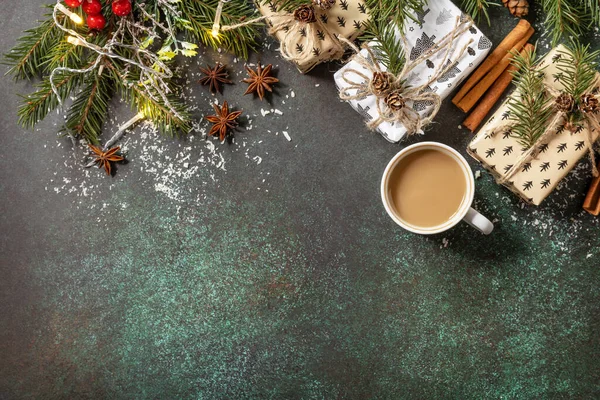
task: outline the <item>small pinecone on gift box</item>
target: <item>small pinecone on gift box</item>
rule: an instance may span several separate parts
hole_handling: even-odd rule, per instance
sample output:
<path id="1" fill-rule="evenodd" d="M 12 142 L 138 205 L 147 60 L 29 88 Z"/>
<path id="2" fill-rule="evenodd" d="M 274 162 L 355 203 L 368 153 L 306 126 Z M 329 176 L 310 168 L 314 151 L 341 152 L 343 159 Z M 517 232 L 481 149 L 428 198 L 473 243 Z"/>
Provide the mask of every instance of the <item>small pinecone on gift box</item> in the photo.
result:
<path id="1" fill-rule="evenodd" d="M 336 0 L 312 0 L 313 4 L 318 7 L 319 7 L 324 10 L 329 10 L 336 2 Z"/>
<path id="2" fill-rule="evenodd" d="M 295 20 L 304 23 L 312 23 L 316 21 L 315 11 L 312 5 L 302 5 L 294 11 L 294 16 Z"/>
<path id="3" fill-rule="evenodd" d="M 405 107 L 405 101 L 403 97 L 401 96 L 399 92 L 395 91 L 390 93 L 384 98 L 384 102 L 394 111 L 398 111 Z"/>
<path id="4" fill-rule="evenodd" d="M 571 112 L 573 109 L 575 103 L 574 98 L 570 94 L 562 92 L 556 99 L 555 102 L 555 106 L 557 110 L 564 112 Z"/>
<path id="5" fill-rule="evenodd" d="M 389 75 L 385 72 L 374 72 L 372 79 L 373 93 L 380 96 L 388 92 L 391 88 L 391 84 Z"/>
<path id="6" fill-rule="evenodd" d="M 528 15 L 529 7 L 528 0 L 502 0 L 504 6 L 509 9 L 509 11 L 512 15 L 520 18 L 524 16 Z"/>
<path id="7" fill-rule="evenodd" d="M 582 112 L 587 113 L 593 113 L 597 112 L 600 106 L 599 101 L 594 95 L 590 94 L 586 94 L 582 96 L 581 95 L 580 104 L 580 108 Z"/>

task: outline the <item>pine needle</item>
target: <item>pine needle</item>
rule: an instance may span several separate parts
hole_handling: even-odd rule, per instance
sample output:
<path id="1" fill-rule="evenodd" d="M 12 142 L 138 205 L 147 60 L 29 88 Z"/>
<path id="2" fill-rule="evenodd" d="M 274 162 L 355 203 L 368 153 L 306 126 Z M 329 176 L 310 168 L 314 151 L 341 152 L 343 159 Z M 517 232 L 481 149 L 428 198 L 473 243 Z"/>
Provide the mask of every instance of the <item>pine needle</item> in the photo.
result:
<path id="1" fill-rule="evenodd" d="M 23 36 L 19 38 L 16 46 L 9 51 L 4 57 L 3 64 L 12 66 L 6 74 L 14 75 L 15 79 L 28 79 L 40 75 L 42 70 L 43 61 L 52 50 L 54 46 L 60 39 L 63 35 L 52 19 L 49 19 L 40 23 L 37 27 L 25 31 Z"/>
<path id="2" fill-rule="evenodd" d="M 590 13 L 586 11 L 586 7 L 581 0 L 541 0 L 542 9 L 546 15 L 545 24 L 550 32 L 553 46 L 559 42 L 560 38 L 569 36 L 576 37 L 580 36 L 584 31 L 588 29 L 592 21 L 592 17 Z M 597 9 L 597 3 L 592 9 Z"/>
<path id="3" fill-rule="evenodd" d="M 377 23 L 386 23 L 386 21 L 390 21 L 397 26 L 400 31 L 403 31 L 405 24 L 408 19 L 416 20 L 417 13 L 421 12 L 426 4 L 426 0 L 365 0 L 371 16 L 371 20 Z"/>
<path id="4" fill-rule="evenodd" d="M 58 97 L 53 93 L 48 76 L 43 81 L 36 86 L 37 90 L 32 94 L 23 97 L 24 101 L 22 105 L 18 108 L 19 123 L 26 128 L 32 128 L 40 121 L 46 117 L 46 115 L 58 107 L 59 103 Z M 82 79 L 82 75 L 68 72 L 58 72 L 54 78 L 54 82 L 59 93 L 61 100 L 66 99 L 81 83 Z"/>
<path id="5" fill-rule="evenodd" d="M 71 132 L 75 137 L 85 138 L 89 143 L 96 144 L 98 143 L 105 117 L 108 111 L 108 104 L 114 93 L 115 83 L 109 74 L 102 74 L 99 77 L 97 73 L 87 75 L 82 89 L 77 95 L 67 113 L 67 119 L 64 131 Z"/>
<path id="6" fill-rule="evenodd" d="M 570 94 L 577 102 L 584 93 L 589 92 L 596 78 L 598 64 L 596 60 L 600 54 L 598 50 L 591 52 L 589 50 L 590 45 L 583 45 L 576 41 L 572 41 L 566 48 L 566 51 L 559 51 L 560 57 L 557 62 L 557 68 L 560 72 L 557 77 L 564 87 L 564 91 Z"/>
<path id="7" fill-rule="evenodd" d="M 596 78 L 598 64 L 596 60 L 600 54 L 600 51 L 589 52 L 589 45 L 583 45 L 573 39 L 570 44 L 566 46 L 566 50 L 558 52 L 557 68 L 559 72 L 556 76 L 565 89 L 562 90 L 572 96 L 575 104 L 573 110 L 567 117 L 568 124 L 572 125 L 582 120 L 584 116 L 581 112 L 579 106 L 581 103 L 581 96 L 591 90 L 594 85 Z"/>
<path id="8" fill-rule="evenodd" d="M 512 53 L 512 62 L 518 69 L 513 73 L 516 89 L 509 99 L 508 103 L 511 125 L 511 134 L 524 148 L 530 148 L 546 130 L 548 120 L 554 111 L 551 105 L 552 98 L 546 93 L 544 85 L 544 77 L 543 68 L 539 68 L 535 50 L 527 51 L 522 55 L 517 52 Z"/>
<path id="9" fill-rule="evenodd" d="M 379 62 L 386 66 L 388 72 L 397 75 L 401 72 L 406 62 L 405 51 L 402 42 L 396 34 L 396 30 L 393 24 L 370 21 L 366 26 L 365 33 L 362 38 L 367 41 L 374 41 L 374 52 Z"/>

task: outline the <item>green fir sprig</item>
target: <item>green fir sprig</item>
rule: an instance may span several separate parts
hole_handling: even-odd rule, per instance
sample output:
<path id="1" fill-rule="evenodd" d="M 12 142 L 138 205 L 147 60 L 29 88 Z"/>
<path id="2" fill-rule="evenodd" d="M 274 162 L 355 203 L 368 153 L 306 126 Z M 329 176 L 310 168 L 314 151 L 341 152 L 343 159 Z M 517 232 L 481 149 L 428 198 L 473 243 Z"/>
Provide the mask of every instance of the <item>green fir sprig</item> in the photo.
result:
<path id="1" fill-rule="evenodd" d="M 25 31 L 23 36 L 18 39 L 16 45 L 7 53 L 4 56 L 3 64 L 11 66 L 6 74 L 13 75 L 17 79 L 29 79 L 38 76 L 47 70 L 46 62 L 50 54 L 55 53 L 57 43 L 61 42 L 64 36 L 63 32 L 58 28 L 51 17 L 51 14 L 46 14 L 46 19 L 42 21 L 38 21 L 38 25 L 34 28 Z M 65 17 L 62 15 L 57 18 L 64 21 Z M 53 8 L 50 4 L 48 8 Z"/>
<path id="2" fill-rule="evenodd" d="M 397 35 L 397 31 L 393 24 L 371 20 L 366 25 L 365 32 L 362 37 L 365 41 L 374 41 L 373 50 L 379 62 L 386 66 L 388 72 L 397 75 L 402 71 L 406 62 L 406 55 L 402 42 Z"/>
<path id="3" fill-rule="evenodd" d="M 558 51 L 559 58 L 556 65 L 559 72 L 557 75 L 558 80 L 563 86 L 563 91 L 572 96 L 574 104 L 573 109 L 567 116 L 567 122 L 571 125 L 575 124 L 584 118 L 580 110 L 581 97 L 586 93 L 591 92 L 596 81 L 598 64 L 597 59 L 600 55 L 600 51 L 590 51 L 589 45 L 584 45 L 574 40 L 569 45 L 565 46 L 565 51 Z"/>
<path id="4" fill-rule="evenodd" d="M 540 68 L 535 49 L 533 50 L 526 50 L 522 55 L 517 52 L 512 53 L 512 64 L 518 68 L 513 74 L 516 85 L 516 89 L 508 100 L 509 120 L 511 124 L 510 133 L 523 147 L 530 148 L 541 136 L 545 132 L 548 121 L 553 112 L 552 99 L 544 88 L 544 68 Z"/>
<path id="5" fill-rule="evenodd" d="M 96 74 L 86 75 L 82 84 L 81 90 L 76 96 L 69 108 L 67 112 L 65 125 L 63 130 L 72 134 L 77 137 L 85 138 L 90 143 L 97 144 L 97 138 L 101 136 L 103 120 L 108 111 L 108 105 L 115 89 L 115 83 L 112 76 L 106 72 L 100 75 Z"/>
<path id="6" fill-rule="evenodd" d="M 511 125 L 511 135 L 518 140 L 520 144 L 527 148 L 531 147 L 541 136 L 546 131 L 549 118 L 558 111 L 554 106 L 554 98 L 550 95 L 544 85 L 544 68 L 540 68 L 534 51 L 527 51 L 522 56 L 514 52 L 512 62 L 518 69 L 514 74 L 516 89 L 508 102 Z M 596 80 L 598 63 L 597 59 L 600 55 L 600 51 L 589 51 L 589 45 L 583 45 L 574 40 L 563 50 L 559 50 L 555 58 L 558 72 L 555 76 L 563 87 L 561 96 L 568 95 L 570 99 L 569 111 L 565 111 L 565 126 L 573 127 L 584 118 L 580 108 L 582 96 L 591 92 L 597 82 Z"/>
<path id="7" fill-rule="evenodd" d="M 600 54 L 600 51 L 590 51 L 590 44 L 584 45 L 576 41 L 572 41 L 569 45 L 565 46 L 565 51 L 558 51 L 559 57 L 557 63 L 557 68 L 559 71 L 558 78 L 560 82 L 564 87 L 564 91 L 570 94 L 576 100 L 580 98 L 584 93 L 589 92 L 596 79 L 598 64 L 597 59 Z"/>
<path id="8" fill-rule="evenodd" d="M 593 21 L 592 8 L 586 8 L 582 0 L 541 0 L 542 9 L 546 15 L 545 24 L 549 31 L 552 39 L 552 44 L 556 45 L 562 37 L 567 37 L 571 36 L 575 37 L 579 36 L 588 29 Z"/>
<path id="9" fill-rule="evenodd" d="M 365 0 L 365 3 L 369 10 L 370 14 L 370 20 L 379 23 L 386 23 L 386 21 L 390 21 L 402 31 L 404 28 L 406 21 L 410 19 L 416 20 L 417 13 L 422 12 L 426 2 L 425 0 Z"/>

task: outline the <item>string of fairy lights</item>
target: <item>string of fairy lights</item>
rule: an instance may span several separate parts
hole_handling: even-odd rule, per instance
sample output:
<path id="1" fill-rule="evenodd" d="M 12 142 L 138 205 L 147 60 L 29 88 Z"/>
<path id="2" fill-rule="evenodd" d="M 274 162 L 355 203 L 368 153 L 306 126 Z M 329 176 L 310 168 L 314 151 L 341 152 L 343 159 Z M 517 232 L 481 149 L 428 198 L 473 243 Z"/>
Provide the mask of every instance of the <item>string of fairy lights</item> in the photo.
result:
<path id="1" fill-rule="evenodd" d="M 119 42 L 125 30 L 141 29 L 152 35 L 149 29 L 125 18 L 121 19 L 116 30 L 109 41 L 102 47 L 87 41 L 85 37 L 76 31 L 65 26 L 58 17 L 61 13 L 69 18 L 74 24 L 79 25 L 83 24 L 84 20 L 79 14 L 62 5 L 61 0 L 57 0 L 52 16 L 56 26 L 67 34 L 67 42 L 75 46 L 82 46 L 98 54 L 94 62 L 87 68 L 76 69 L 64 67 L 57 67 L 51 72 L 49 80 L 53 92 L 61 106 L 63 101 L 54 81 L 57 74 L 63 72 L 82 74 L 98 69 L 98 75 L 102 74 L 104 67 L 102 61 L 104 57 L 114 58 L 141 69 L 140 80 L 129 85 L 138 84 L 144 87 L 146 96 L 156 100 L 151 88 L 160 96 L 164 103 L 177 118 L 184 119 L 174 107 L 169 102 L 167 95 L 171 91 L 165 81 L 173 76 L 173 72 L 166 64 L 162 62 L 156 54 L 146 49 L 139 42 L 132 46 Z M 210 32 L 213 38 L 218 39 L 221 32 L 234 29 L 261 21 L 264 17 L 258 18 L 235 25 L 221 26 L 223 7 L 230 0 L 219 0 Z M 126 130 L 139 121 L 146 118 L 144 110 L 140 110 L 137 114 L 120 126 L 116 133 L 103 145 L 104 151 L 114 144 L 122 137 Z M 136 60 L 119 55 L 112 50 L 116 47 L 122 47 L 134 50 Z M 151 19 L 157 27 L 174 36 L 172 30 Z M 135 4 L 145 16 L 151 17 L 142 5 Z M 144 56 L 147 64 L 142 61 Z M 131 35 L 134 39 L 137 35 Z"/>

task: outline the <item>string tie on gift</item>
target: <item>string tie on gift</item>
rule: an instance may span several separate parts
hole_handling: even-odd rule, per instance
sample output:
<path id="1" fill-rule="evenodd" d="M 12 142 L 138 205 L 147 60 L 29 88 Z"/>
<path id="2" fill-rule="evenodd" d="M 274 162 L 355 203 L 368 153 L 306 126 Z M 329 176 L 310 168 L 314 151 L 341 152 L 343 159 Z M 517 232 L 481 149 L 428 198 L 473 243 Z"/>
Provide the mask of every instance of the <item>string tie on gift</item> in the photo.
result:
<path id="1" fill-rule="evenodd" d="M 336 59 L 343 56 L 345 49 L 338 35 L 331 32 L 321 17 L 322 13 L 326 12 L 335 2 L 335 0 L 315 0 L 313 5 L 300 5 L 293 13 L 279 14 L 270 17 L 272 24 L 268 34 L 275 35 L 284 32 L 280 45 L 280 51 L 284 59 L 300 64 L 310 61 L 313 56 L 313 50 L 320 48 L 319 43 L 328 39 L 332 43 L 332 48 L 329 55 L 329 59 Z M 302 42 L 304 44 L 300 47 L 296 46 Z"/>
<path id="2" fill-rule="evenodd" d="M 402 124 L 407 130 L 407 135 L 422 133 L 424 128 L 432 122 L 440 108 L 442 100 L 440 96 L 431 90 L 431 85 L 451 70 L 462 57 L 473 40 L 472 38 L 457 51 L 454 41 L 474 25 L 472 19 L 457 16 L 452 30 L 432 46 L 425 50 L 415 59 L 410 61 L 406 60 L 401 71 L 396 75 L 389 72 L 378 61 L 374 50 L 366 44 L 362 46 L 368 56 L 362 55 L 358 47 L 344 38 L 340 38 L 341 42 L 351 47 L 356 54 L 351 60 L 369 72 L 365 73 L 354 68 L 347 68 L 342 73 L 342 78 L 347 85 L 340 92 L 340 98 L 346 101 L 363 99 L 371 95 L 376 97 L 376 108 L 379 116 L 368 122 L 367 127 L 373 130 L 383 122 Z M 441 52 L 443 52 L 442 60 L 429 79 L 423 84 L 414 87 L 407 84 L 407 78 L 415 67 Z M 423 116 L 413 108 L 417 102 L 430 105 L 431 109 Z M 408 50 L 408 46 L 403 35 L 398 35 L 404 42 L 404 48 Z"/>
<path id="3" fill-rule="evenodd" d="M 576 133 L 578 126 L 569 121 L 568 116 L 574 112 L 580 112 L 583 117 L 582 121 L 587 125 L 587 128 L 584 139 L 588 148 L 588 155 L 592 168 L 592 173 L 594 177 L 600 176 L 596 164 L 596 159 L 593 146 L 594 145 L 593 134 L 594 130 L 600 134 L 600 126 L 596 114 L 600 109 L 600 102 L 596 96 L 590 91 L 582 94 L 577 105 L 572 95 L 546 86 L 546 92 L 553 100 L 550 106 L 554 108 L 556 112 L 552 118 L 544 131 L 537 140 L 528 147 L 514 163 L 504 176 L 496 179 L 497 183 L 502 184 L 506 183 L 531 160 L 536 158 L 539 153 L 541 146 L 546 143 L 551 135 L 555 130 L 556 126 L 564 121 L 565 128 L 572 134 Z M 491 134 L 504 130 L 510 129 L 511 124 L 505 124 L 495 129 Z M 600 83 L 597 77 L 592 87 L 597 88 Z"/>

